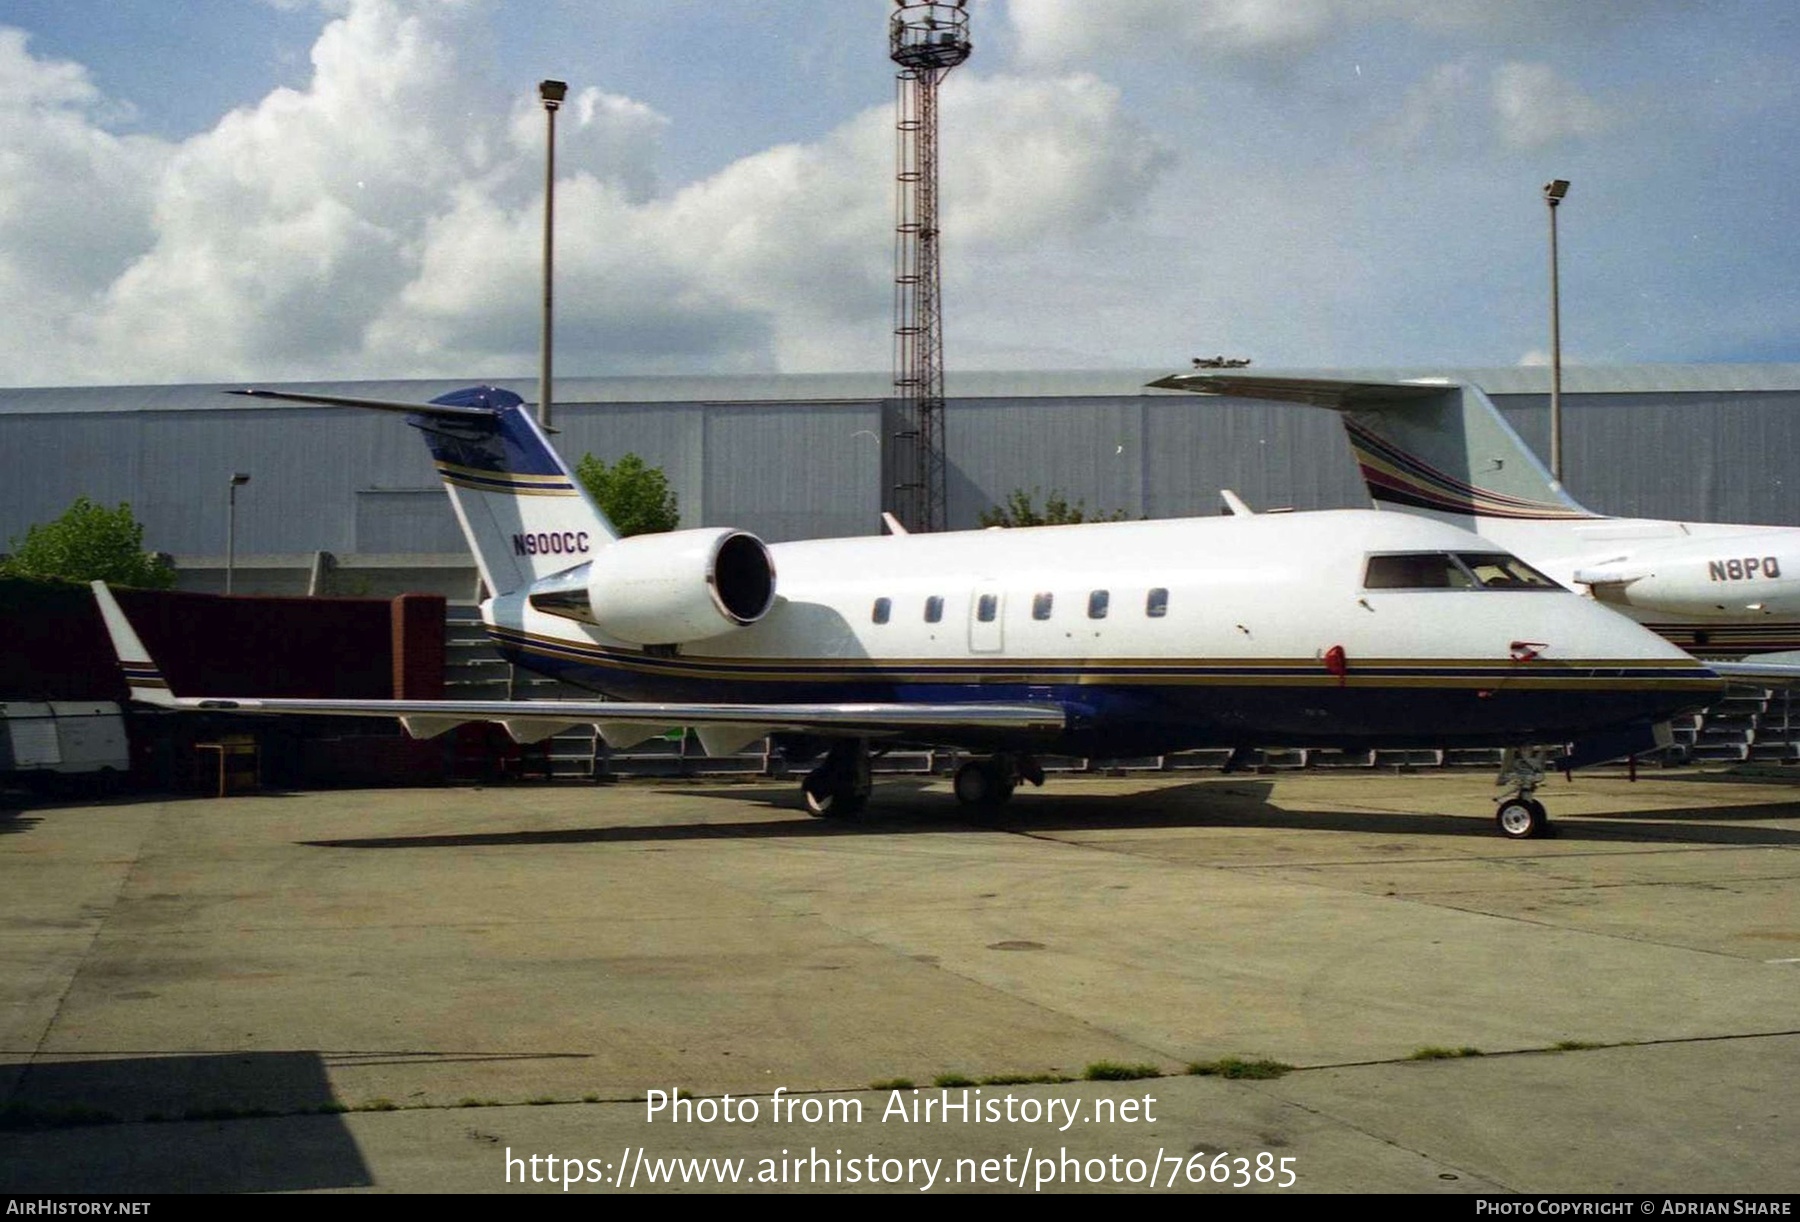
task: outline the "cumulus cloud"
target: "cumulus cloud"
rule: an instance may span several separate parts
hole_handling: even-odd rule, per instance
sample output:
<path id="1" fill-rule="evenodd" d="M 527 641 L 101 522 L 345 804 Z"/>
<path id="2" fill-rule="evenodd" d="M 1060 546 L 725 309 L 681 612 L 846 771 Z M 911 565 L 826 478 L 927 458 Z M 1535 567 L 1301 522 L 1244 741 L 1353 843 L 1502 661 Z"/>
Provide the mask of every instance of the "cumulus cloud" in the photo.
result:
<path id="1" fill-rule="evenodd" d="M 585 172 L 618 185 L 636 203 L 652 198 L 657 188 L 656 164 L 659 147 L 669 127 L 668 119 L 643 102 L 588 86 L 568 98 L 557 113 L 557 154 L 559 175 Z M 508 128 L 511 151 L 524 165 L 541 163 L 546 135 L 545 110 L 535 95 L 515 99 Z"/>
<path id="2" fill-rule="evenodd" d="M 1212 56 L 1283 52 L 1311 47 L 1338 18 L 1341 6 L 1330 0 L 1111 0 L 1100 6 L 1082 0 L 1010 0 L 1006 14 L 1019 39 L 1021 57 L 1028 63 L 1057 65 L 1149 49 L 1169 49 Z"/>
<path id="3" fill-rule="evenodd" d="M 0 285 L 38 312 L 0 339 L 0 380 L 156 380 L 449 375 L 531 368 L 537 350 L 544 115 L 537 102 L 488 87 L 468 50 L 482 35 L 468 4 L 351 0 L 318 36 L 306 85 L 276 90 L 179 144 L 108 134 L 104 100 L 79 66 L 33 58 L 18 32 L 0 30 L 0 133 L 8 170 L 0 191 Z M 583 371 L 883 367 L 888 361 L 893 198 L 893 114 L 886 106 L 858 114 L 817 140 L 764 149 L 674 192 L 660 188 L 655 164 L 670 121 L 643 102 L 592 87 L 575 92 L 558 114 L 558 366 Z M 1160 174 L 1162 149 L 1125 118 L 1117 90 L 1087 75 L 1026 78 L 963 76 L 944 87 L 946 236 L 968 257 L 1098 225 L 1131 211 Z"/>
<path id="4" fill-rule="evenodd" d="M 32 57 L 23 32 L 0 27 L 0 291 L 8 305 L 4 345 L 19 354 L 18 381 L 46 380 L 55 367 L 42 358 L 56 349 L 65 321 L 89 309 L 122 262 L 150 240 L 153 222 L 146 188 L 170 157 L 171 148 L 153 138 L 111 136 L 99 123 L 120 109 L 103 97 L 80 65 Z"/>
<path id="5" fill-rule="evenodd" d="M 1434 143 L 1448 133 L 1453 133 L 1463 126 L 1464 113 L 1480 89 L 1479 74 L 1472 62 L 1460 60 L 1436 66 L 1406 91 L 1398 106 L 1383 123 L 1378 134 L 1384 142 L 1405 150 L 1416 150 Z"/>
<path id="6" fill-rule="evenodd" d="M 1387 143 L 1409 151 L 1451 143 L 1465 148 L 1493 138 L 1508 150 L 1530 150 L 1601 135 L 1614 126 L 1616 115 L 1546 64 L 1509 61 L 1483 72 L 1473 60 L 1465 58 L 1436 66 L 1408 90 L 1397 108 L 1380 127 L 1379 135 Z"/>
<path id="7" fill-rule="evenodd" d="M 893 223 L 893 115 L 885 106 L 856 116 L 817 142 L 782 145 L 751 155 L 669 195 L 640 201 L 627 187 L 580 173 L 558 187 L 558 351 L 574 347 L 608 370 L 628 361 L 637 369 L 882 367 L 889 361 Z M 1050 80 L 969 77 L 943 89 L 945 241 L 968 260 L 1089 227 L 1130 211 L 1153 184 L 1164 160 L 1160 147 L 1124 119 L 1116 89 L 1080 76 Z M 371 347 L 414 362 L 437 350 L 489 351 L 494 336 L 528 352 L 534 316 L 505 303 L 534 300 L 540 199 L 504 207 L 489 193 L 464 190 L 455 209 L 430 225 L 418 274 L 370 331 Z"/>
<path id="8" fill-rule="evenodd" d="M 1537 148 L 1568 139 L 1590 138 L 1606 131 L 1613 123 L 1612 113 L 1543 63 L 1508 62 L 1496 68 L 1492 78 L 1492 99 L 1500 137 L 1508 146 L 1524 149 Z"/>
<path id="9" fill-rule="evenodd" d="M 1079 74 L 1047 79 L 1004 77 L 971 79 L 945 100 L 943 123 L 950 135 L 945 146 L 944 192 L 955 208 L 947 210 L 946 222 L 951 236 L 1000 246 L 1055 238 L 1134 211 L 1172 159 L 1168 149 L 1125 118 L 1118 89 L 1090 75 Z"/>
<path id="10" fill-rule="evenodd" d="M 1008 0 L 1006 16 L 1017 38 L 1022 59 L 1030 64 L 1068 66 L 1116 56 L 1140 58 L 1173 54 L 1211 60 L 1267 60 L 1299 57 L 1361 28 L 1408 27 L 1432 33 L 1483 38 L 1496 45 L 1541 45 L 1547 36 L 1575 40 L 1603 36 L 1611 28 L 1641 18 L 1643 7 L 1569 3 L 1565 0 L 1397 0 L 1105 0 Z M 1676 8 L 1670 0 L 1659 0 L 1657 7 Z"/>

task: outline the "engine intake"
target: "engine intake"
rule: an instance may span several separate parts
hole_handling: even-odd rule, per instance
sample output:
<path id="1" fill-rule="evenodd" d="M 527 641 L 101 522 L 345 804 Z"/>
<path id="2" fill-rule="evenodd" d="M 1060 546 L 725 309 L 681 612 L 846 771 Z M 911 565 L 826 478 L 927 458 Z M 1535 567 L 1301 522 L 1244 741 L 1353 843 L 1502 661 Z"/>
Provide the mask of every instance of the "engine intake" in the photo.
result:
<path id="1" fill-rule="evenodd" d="M 775 597 L 775 573 L 771 555 L 761 540 L 747 533 L 722 527 L 634 536 L 608 543 L 592 561 L 541 579 L 530 588 L 529 601 L 539 611 L 589 622 L 616 639 L 639 645 L 678 644 L 708 639 L 755 623 L 771 608 Z"/>

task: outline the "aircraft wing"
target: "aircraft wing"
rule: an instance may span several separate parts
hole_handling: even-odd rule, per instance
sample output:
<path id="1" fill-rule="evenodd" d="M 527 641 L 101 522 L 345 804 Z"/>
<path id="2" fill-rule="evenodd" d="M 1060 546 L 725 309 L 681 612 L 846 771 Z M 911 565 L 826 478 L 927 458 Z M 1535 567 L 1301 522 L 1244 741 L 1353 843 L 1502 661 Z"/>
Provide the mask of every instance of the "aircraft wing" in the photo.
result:
<path id="1" fill-rule="evenodd" d="M 163 708 L 252 714 L 396 717 L 414 738 L 429 738 L 470 722 L 500 722 L 517 742 L 536 742 L 577 725 L 593 725 L 611 747 L 624 748 L 674 729 L 695 728 L 708 754 L 729 754 L 771 733 L 797 733 L 833 737 L 896 737 L 926 741 L 947 733 L 1056 734 L 1065 728 L 1067 717 L 1062 705 L 1043 703 L 959 703 L 693 704 L 569 700 L 482 701 L 478 700 L 370 700 L 175 696 L 104 581 L 91 584 L 133 700 Z"/>

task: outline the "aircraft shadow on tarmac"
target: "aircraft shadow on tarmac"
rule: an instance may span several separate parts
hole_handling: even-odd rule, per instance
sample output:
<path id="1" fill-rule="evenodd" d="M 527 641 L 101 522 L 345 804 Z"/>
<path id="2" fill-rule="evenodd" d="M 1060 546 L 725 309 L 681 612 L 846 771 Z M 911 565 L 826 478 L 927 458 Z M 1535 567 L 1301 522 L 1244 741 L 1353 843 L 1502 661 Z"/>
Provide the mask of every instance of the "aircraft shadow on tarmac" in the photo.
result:
<path id="1" fill-rule="evenodd" d="M 96 1181 L 131 1184 L 131 1192 L 271 1192 L 371 1186 L 374 1179 L 340 1114 L 319 1052 L 263 1052 L 115 1057 L 69 1061 L 37 1061 L 21 1067 L 0 1111 L 13 1142 L 25 1141 L 32 1130 L 57 1130 L 49 1139 L 63 1151 L 53 1158 L 0 1158 L 0 1192 L 91 1192 Z M 56 1182 L 56 1166 L 74 1170 L 80 1181 Z M 87 1143 L 92 1149 L 70 1158 L 69 1144 Z M 280 1117 L 257 1124 L 229 1123 L 254 1117 Z M 146 1121 L 209 1121 L 205 1124 L 140 1123 Z"/>
<path id="2" fill-rule="evenodd" d="M 42 821 L 40 817 L 25 814 L 19 810 L 9 809 L 0 809 L 0 835 L 10 834 L 28 831 Z"/>
<path id="3" fill-rule="evenodd" d="M 1024 834 L 1114 830 L 1235 828 L 1498 839 L 1487 804 L 1472 812 L 1440 813 L 1298 810 L 1271 805 L 1272 782 L 1249 779 L 1151 788 L 1137 795 L 1023 791 L 1005 807 L 982 813 L 954 805 L 938 784 L 919 777 L 879 781 L 867 810 L 852 820 L 823 820 L 804 816 L 790 786 L 719 785 L 660 791 L 791 813 L 793 818 L 626 824 L 580 828 L 432 834 L 303 841 L 310 847 L 367 849 L 628 843 L 712 839 L 800 839 L 832 836 L 1011 832 Z M 1677 843 L 1722 846 L 1800 846 L 1800 830 L 1759 824 L 1800 818 L 1800 806 L 1780 804 L 1684 808 L 1552 819 L 1553 835 L 1564 841 Z"/>

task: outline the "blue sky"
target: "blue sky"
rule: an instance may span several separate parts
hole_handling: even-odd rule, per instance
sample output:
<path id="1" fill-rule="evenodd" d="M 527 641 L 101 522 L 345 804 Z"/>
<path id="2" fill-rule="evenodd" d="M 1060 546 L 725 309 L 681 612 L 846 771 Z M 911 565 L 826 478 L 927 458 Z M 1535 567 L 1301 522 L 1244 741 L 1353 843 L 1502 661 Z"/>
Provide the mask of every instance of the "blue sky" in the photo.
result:
<path id="1" fill-rule="evenodd" d="M 13 310 L 0 341 L 0 383 L 12 385 L 399 376 L 518 377 L 534 370 L 542 118 L 531 100 L 537 79 L 560 75 L 576 94 L 559 121 L 559 371 L 570 374 L 885 369 L 889 358 L 893 143 L 885 0 L 666 0 L 653 4 L 502 0 L 190 0 L 169 4 L 9 0 L 0 9 L 0 280 Z M 947 365 L 960 368 L 1181 368 L 1193 354 L 1248 354 L 1260 365 L 1500 365 L 1543 360 L 1546 347 L 1544 181 L 1573 180 L 1561 218 L 1566 356 L 1580 362 L 1800 360 L 1800 292 L 1796 288 L 1800 9 L 1786 2 L 1585 4 L 1580 0 L 973 0 L 974 57 L 943 86 Z"/>

